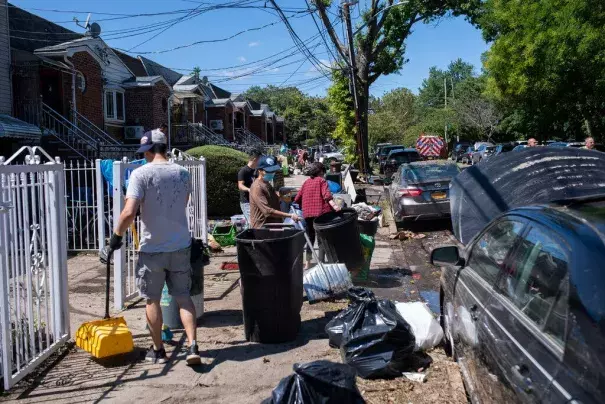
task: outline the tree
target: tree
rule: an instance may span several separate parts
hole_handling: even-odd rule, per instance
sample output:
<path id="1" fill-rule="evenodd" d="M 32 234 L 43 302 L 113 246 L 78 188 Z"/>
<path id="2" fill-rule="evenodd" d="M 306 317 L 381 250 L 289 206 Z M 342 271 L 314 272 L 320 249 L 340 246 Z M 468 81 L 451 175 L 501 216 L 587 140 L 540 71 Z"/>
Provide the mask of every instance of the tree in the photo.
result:
<path id="1" fill-rule="evenodd" d="M 484 139 L 491 141 L 503 116 L 495 102 L 485 94 L 486 75 L 479 77 L 470 77 L 459 83 L 458 88 L 458 97 L 453 100 L 452 106 L 456 114 L 459 123 L 462 128 L 466 129 L 467 133 L 472 133 L 471 138 Z"/>
<path id="2" fill-rule="evenodd" d="M 333 132 L 336 125 L 336 118 L 331 114 L 326 99 L 308 96 L 295 87 L 281 87 L 271 85 L 264 87 L 252 86 L 242 95 L 257 102 L 270 105 L 274 112 L 285 118 L 285 128 L 288 142 L 292 144 L 300 144 L 308 138 L 313 138 L 323 141 Z"/>
<path id="3" fill-rule="evenodd" d="M 382 98 L 370 98 L 370 108 L 371 112 L 368 116 L 368 126 L 369 144 L 374 145 L 377 143 L 394 141 L 401 142 L 404 136 L 405 131 L 413 124 L 415 117 L 415 108 L 416 96 L 409 89 L 403 88 L 398 88 L 384 94 Z"/>
<path id="4" fill-rule="evenodd" d="M 449 64 L 447 70 L 441 70 L 434 66 L 430 68 L 428 78 L 424 80 L 419 91 L 419 101 L 424 107 L 443 108 L 445 104 L 445 96 L 446 94 L 445 87 L 447 83 L 447 90 L 448 102 L 452 102 L 456 98 L 457 88 L 461 83 L 470 78 L 475 77 L 474 72 L 474 67 L 472 64 L 465 62 L 461 59 L 457 60 Z"/>
<path id="5" fill-rule="evenodd" d="M 355 124 L 355 115 L 353 105 L 353 100 L 348 85 L 348 81 L 342 72 L 334 71 L 332 75 L 332 79 L 333 83 L 329 89 L 327 98 L 330 111 L 336 119 L 336 125 L 333 134 L 333 138 L 337 140 L 343 146 L 346 161 L 351 163 L 356 160 L 357 152 L 355 138 L 356 129 Z"/>
<path id="6" fill-rule="evenodd" d="M 605 120 L 603 112 L 605 108 L 605 4 L 602 0 L 485 0 L 485 13 L 478 20 L 486 39 L 493 42 L 485 61 L 485 67 L 489 74 L 488 87 L 491 94 L 516 111 L 515 117 L 524 120 L 521 126 L 531 131 L 529 134 L 542 138 L 554 136 L 579 138 L 583 135 L 591 135 L 603 138 L 605 131 Z"/>
<path id="7" fill-rule="evenodd" d="M 395 0 L 372 0 L 364 3 L 369 4 L 366 9 L 360 11 L 363 23 L 359 26 L 354 34 L 356 69 L 354 73 L 356 83 L 362 133 L 366 137 L 368 133 L 368 120 L 369 92 L 370 87 L 380 76 L 389 74 L 399 71 L 404 64 L 405 42 L 411 32 L 414 25 L 420 22 L 429 22 L 450 12 L 456 15 L 463 13 L 469 13 L 478 8 L 482 0 L 410 0 L 404 3 L 395 4 Z M 339 65 L 348 67 L 349 53 L 348 49 L 339 38 L 335 28 L 330 19 L 332 0 L 311 0 L 315 8 L 314 13 L 318 16 L 341 61 Z M 367 149 L 368 141 L 367 137 L 361 142 Z"/>
<path id="8" fill-rule="evenodd" d="M 199 66 L 195 66 L 192 71 L 192 75 L 193 74 L 195 78 L 199 79 L 199 78 L 201 72 L 201 68 Z"/>

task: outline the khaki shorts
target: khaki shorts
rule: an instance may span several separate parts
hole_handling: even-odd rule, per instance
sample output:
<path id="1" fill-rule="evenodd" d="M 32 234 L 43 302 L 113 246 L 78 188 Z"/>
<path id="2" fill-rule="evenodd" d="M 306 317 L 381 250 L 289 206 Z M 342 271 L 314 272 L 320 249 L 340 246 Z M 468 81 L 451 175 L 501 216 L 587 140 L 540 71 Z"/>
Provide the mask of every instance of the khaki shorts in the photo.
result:
<path id="1" fill-rule="evenodd" d="M 190 261 L 191 250 L 189 246 L 188 248 L 172 252 L 148 253 L 140 252 L 137 264 L 137 282 L 140 296 L 148 300 L 160 301 L 162 290 L 166 281 L 170 295 L 174 297 L 190 296 L 190 291 L 192 279 L 192 269 Z"/>

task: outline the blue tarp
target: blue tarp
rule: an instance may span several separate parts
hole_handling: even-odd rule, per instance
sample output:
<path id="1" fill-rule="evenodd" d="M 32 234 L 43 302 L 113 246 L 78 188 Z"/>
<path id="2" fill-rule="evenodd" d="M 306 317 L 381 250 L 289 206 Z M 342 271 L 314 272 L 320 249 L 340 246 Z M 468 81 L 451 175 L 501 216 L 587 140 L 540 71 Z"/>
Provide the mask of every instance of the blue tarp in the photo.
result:
<path id="1" fill-rule="evenodd" d="M 109 187 L 113 188 L 113 166 L 114 160 L 110 159 L 106 159 L 101 161 L 101 171 L 104 179 L 109 185 Z M 128 185 L 128 179 L 133 169 L 126 169 L 125 172 L 125 182 L 126 188 Z M 131 164 L 135 164 L 142 165 L 146 163 L 146 159 L 141 159 L 130 162 Z"/>

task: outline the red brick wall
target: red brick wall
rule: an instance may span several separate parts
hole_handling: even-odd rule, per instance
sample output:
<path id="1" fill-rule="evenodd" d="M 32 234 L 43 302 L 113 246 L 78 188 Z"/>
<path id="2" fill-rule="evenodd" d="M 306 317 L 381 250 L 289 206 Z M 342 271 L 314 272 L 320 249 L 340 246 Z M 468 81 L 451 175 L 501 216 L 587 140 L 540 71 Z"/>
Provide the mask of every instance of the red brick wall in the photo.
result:
<path id="1" fill-rule="evenodd" d="M 168 118 L 167 113 L 168 103 L 168 99 L 170 95 L 170 87 L 163 82 L 159 82 L 154 86 L 152 90 L 153 96 L 152 102 L 153 106 L 152 109 L 153 111 L 152 128 L 158 128 L 161 124 L 165 123 L 167 124 Z"/>
<path id="2" fill-rule="evenodd" d="M 153 88 L 133 88 L 126 90 L 125 95 L 126 123 L 127 126 L 143 126 L 146 131 L 154 128 L 153 103 L 152 105 L 153 93 Z"/>
<path id="3" fill-rule="evenodd" d="M 102 128 L 104 123 L 103 100 L 103 84 L 102 71 L 100 66 L 94 58 L 87 52 L 77 52 L 71 59 L 75 69 L 84 75 L 86 83 L 86 88 L 83 94 L 79 89 L 76 89 L 76 107 L 78 111 L 93 123 Z M 71 87 L 71 77 L 66 75 L 69 82 L 69 91 L 66 91 L 64 95 L 71 101 L 72 94 Z M 65 105 L 69 105 L 68 101 Z"/>
<path id="4" fill-rule="evenodd" d="M 267 136 L 265 122 L 266 118 L 264 116 L 260 117 L 254 116 L 250 116 L 249 123 L 249 130 L 262 140 L 266 142 L 267 140 Z"/>
<path id="5" fill-rule="evenodd" d="M 231 120 L 228 115 L 232 108 L 218 107 L 212 107 L 208 109 L 208 127 L 211 120 L 223 120 L 223 125 L 224 129 L 221 131 L 216 130 L 214 131 L 222 135 L 225 139 L 229 140 L 233 140 L 233 126 Z"/>
<path id="6" fill-rule="evenodd" d="M 163 123 L 167 123 L 168 119 L 167 115 L 168 99 L 170 95 L 170 88 L 162 82 L 161 82 L 152 87 L 127 89 L 125 94 L 126 122 L 126 126 L 143 126 L 146 131 L 157 128 Z"/>
<path id="7" fill-rule="evenodd" d="M 187 110 L 188 114 L 187 120 L 190 122 L 201 123 L 199 122 L 205 123 L 205 109 L 204 111 L 205 106 L 203 102 L 197 101 L 192 100 L 194 99 L 189 99 L 184 102 L 188 102 L 188 106 Z M 194 103 L 195 105 L 195 120 L 194 117 Z"/>

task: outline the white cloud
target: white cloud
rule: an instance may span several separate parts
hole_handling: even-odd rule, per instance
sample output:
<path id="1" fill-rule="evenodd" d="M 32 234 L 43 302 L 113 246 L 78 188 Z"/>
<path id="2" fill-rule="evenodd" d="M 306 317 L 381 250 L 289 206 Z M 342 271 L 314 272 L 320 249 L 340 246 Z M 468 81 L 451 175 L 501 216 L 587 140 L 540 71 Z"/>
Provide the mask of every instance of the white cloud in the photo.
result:
<path id="1" fill-rule="evenodd" d="M 309 68 L 305 75 L 308 77 L 313 77 L 317 76 L 322 72 L 326 74 L 330 73 L 329 67 L 331 66 L 331 62 L 329 60 L 325 59 L 319 59 L 320 63 L 316 63 Z"/>
<path id="2" fill-rule="evenodd" d="M 242 63 L 247 61 L 247 59 L 243 56 L 241 56 L 237 58 L 238 60 L 238 61 L 242 62 Z"/>
<path id="3" fill-rule="evenodd" d="M 251 47 L 256 47 L 260 45 L 260 42 L 258 41 L 252 41 L 254 42 L 250 42 L 248 46 Z"/>

